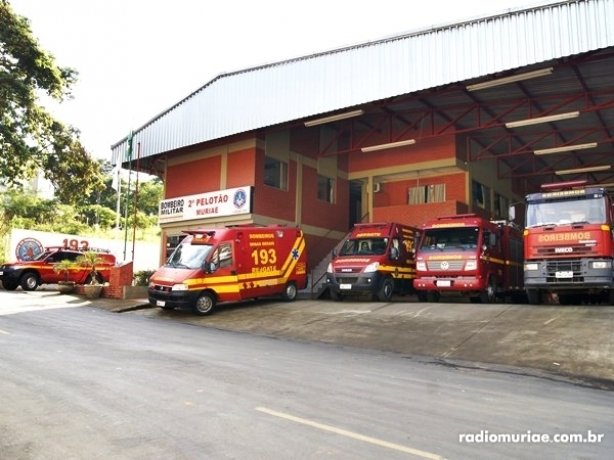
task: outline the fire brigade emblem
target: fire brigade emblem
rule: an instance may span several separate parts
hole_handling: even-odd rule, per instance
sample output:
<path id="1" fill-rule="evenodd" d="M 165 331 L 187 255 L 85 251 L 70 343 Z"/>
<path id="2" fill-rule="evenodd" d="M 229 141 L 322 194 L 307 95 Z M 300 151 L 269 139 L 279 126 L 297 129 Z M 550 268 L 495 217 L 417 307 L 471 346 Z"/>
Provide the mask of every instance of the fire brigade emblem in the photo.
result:
<path id="1" fill-rule="evenodd" d="M 43 253 L 44 249 L 42 244 L 38 240 L 34 238 L 23 238 L 17 245 L 15 252 L 16 252 L 16 256 L 19 261 L 30 261 L 38 256 Z"/>
<path id="2" fill-rule="evenodd" d="M 233 200 L 233 203 L 235 207 L 240 209 L 241 208 L 245 205 L 247 201 L 247 197 L 245 191 L 243 190 L 239 190 L 235 192 Z"/>
<path id="3" fill-rule="evenodd" d="M 443 270 L 448 270 L 449 268 L 449 263 L 446 261 L 442 261 L 440 265 L 440 268 Z"/>

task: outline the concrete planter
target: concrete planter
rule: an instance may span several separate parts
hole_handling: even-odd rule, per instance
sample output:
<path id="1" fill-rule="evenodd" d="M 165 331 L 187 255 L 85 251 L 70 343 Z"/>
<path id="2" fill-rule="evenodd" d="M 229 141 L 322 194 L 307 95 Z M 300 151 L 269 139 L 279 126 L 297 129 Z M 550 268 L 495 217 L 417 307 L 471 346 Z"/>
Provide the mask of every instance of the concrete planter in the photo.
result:
<path id="1" fill-rule="evenodd" d="M 98 298 L 100 297 L 102 292 L 103 286 L 102 284 L 86 284 L 84 285 L 83 286 L 83 292 L 85 297 L 89 299 L 93 299 Z"/>

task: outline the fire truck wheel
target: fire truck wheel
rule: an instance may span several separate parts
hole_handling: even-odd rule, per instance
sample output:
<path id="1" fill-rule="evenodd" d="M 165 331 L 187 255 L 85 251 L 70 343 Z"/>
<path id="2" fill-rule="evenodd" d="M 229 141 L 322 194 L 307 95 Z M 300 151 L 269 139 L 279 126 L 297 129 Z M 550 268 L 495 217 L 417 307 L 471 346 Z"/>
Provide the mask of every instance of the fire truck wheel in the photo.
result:
<path id="1" fill-rule="evenodd" d="M 207 292 L 203 292 L 197 300 L 195 304 L 194 309 L 195 313 L 201 315 L 205 315 L 210 314 L 213 310 L 216 304 L 216 300 L 213 294 Z"/>
<path id="2" fill-rule="evenodd" d="M 343 300 L 343 296 L 337 291 L 331 288 L 329 288 L 329 292 L 331 300 L 336 301 L 341 301 Z"/>
<path id="3" fill-rule="evenodd" d="M 21 288 L 25 291 L 31 291 L 36 290 L 39 284 L 39 278 L 37 274 L 32 272 L 28 272 L 23 275 L 20 281 Z"/>
<path id="4" fill-rule="evenodd" d="M 4 281 L 3 284 L 4 289 L 10 291 L 14 291 L 18 287 L 18 283 L 14 281 Z"/>
<path id="5" fill-rule="evenodd" d="M 292 301 L 296 299 L 297 295 L 297 288 L 295 283 L 293 282 L 289 282 L 285 287 L 283 294 L 283 299 L 286 301 Z"/>
<path id="6" fill-rule="evenodd" d="M 541 292 L 537 289 L 527 289 L 527 299 L 529 304 L 538 305 L 542 304 L 541 303 Z"/>
<path id="7" fill-rule="evenodd" d="M 479 298 L 481 303 L 494 303 L 497 301 L 496 290 L 496 286 L 495 282 L 493 278 L 489 278 L 488 284 L 485 290 L 481 292 Z"/>
<path id="8" fill-rule="evenodd" d="M 375 300 L 383 302 L 389 302 L 392 298 L 394 287 L 393 281 L 389 278 L 385 278 L 382 283 L 378 291 L 375 296 Z"/>

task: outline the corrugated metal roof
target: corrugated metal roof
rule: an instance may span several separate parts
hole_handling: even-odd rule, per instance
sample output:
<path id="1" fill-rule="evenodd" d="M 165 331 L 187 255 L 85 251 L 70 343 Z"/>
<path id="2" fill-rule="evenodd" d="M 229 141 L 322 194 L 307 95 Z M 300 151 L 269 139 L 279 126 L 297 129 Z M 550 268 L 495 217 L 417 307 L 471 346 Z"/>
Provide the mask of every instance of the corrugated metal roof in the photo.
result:
<path id="1" fill-rule="evenodd" d="M 239 133 L 363 104 L 369 102 L 467 80 L 607 47 L 614 45 L 614 0 L 572 0 L 512 11 L 501 14 L 415 32 L 317 54 L 220 75 L 192 94 L 138 129 L 134 134 L 134 142 L 140 142 L 142 158 Z M 120 158 L 125 161 L 127 138 L 113 146 L 113 164 Z"/>

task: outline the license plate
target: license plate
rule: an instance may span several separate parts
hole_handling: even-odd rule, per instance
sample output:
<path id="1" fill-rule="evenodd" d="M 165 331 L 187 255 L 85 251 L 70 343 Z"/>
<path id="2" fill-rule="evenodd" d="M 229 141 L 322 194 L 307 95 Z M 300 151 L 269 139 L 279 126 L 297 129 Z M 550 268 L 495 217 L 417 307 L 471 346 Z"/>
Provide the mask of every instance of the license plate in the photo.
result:
<path id="1" fill-rule="evenodd" d="M 444 287 L 450 287 L 451 285 L 451 281 L 449 280 L 441 280 L 437 281 L 437 286 Z"/>
<path id="2" fill-rule="evenodd" d="M 345 284 L 340 284 L 339 287 L 342 290 L 351 290 L 352 286 L 351 284 L 343 283 Z"/>
<path id="3" fill-rule="evenodd" d="M 165 301 L 159 300 L 156 301 L 156 306 L 162 307 L 165 306 Z"/>
<path id="4" fill-rule="evenodd" d="M 555 278 L 560 279 L 568 279 L 573 278 L 573 271 L 558 271 L 556 272 L 555 273 Z"/>

